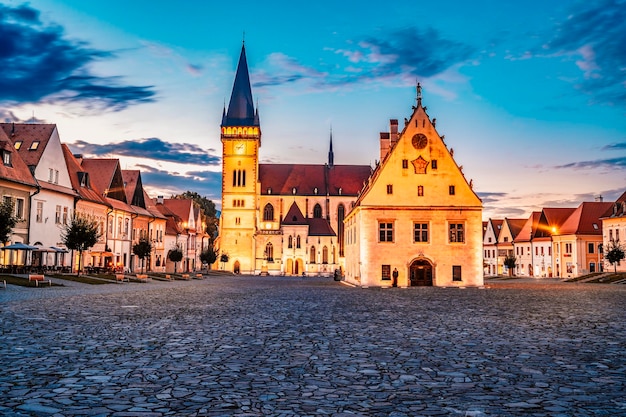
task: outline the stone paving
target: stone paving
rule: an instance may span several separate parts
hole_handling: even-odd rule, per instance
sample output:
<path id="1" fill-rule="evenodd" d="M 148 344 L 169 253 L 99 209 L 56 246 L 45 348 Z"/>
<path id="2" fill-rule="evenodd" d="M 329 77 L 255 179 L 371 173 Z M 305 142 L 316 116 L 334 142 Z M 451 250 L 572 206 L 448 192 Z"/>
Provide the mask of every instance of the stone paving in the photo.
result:
<path id="1" fill-rule="evenodd" d="M 349 287 L 328 279 L 275 277 L 211 277 L 205 280 L 89 286 L 80 283 L 64 288 L 0 289 L 0 415 L 5 416 L 412 416 L 626 416 L 626 362 L 625 287 L 587 284 L 494 284 L 482 289 L 411 288 L 367 289 Z"/>

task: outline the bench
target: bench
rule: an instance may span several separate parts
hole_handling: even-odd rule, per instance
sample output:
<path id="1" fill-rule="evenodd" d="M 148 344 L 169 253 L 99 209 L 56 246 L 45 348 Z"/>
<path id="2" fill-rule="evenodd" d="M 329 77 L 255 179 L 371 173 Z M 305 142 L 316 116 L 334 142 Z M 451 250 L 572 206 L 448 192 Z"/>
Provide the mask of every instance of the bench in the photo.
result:
<path id="1" fill-rule="evenodd" d="M 126 274 L 115 274 L 116 280 L 116 282 L 129 282 L 128 278 L 124 275 Z"/>
<path id="2" fill-rule="evenodd" d="M 188 274 L 182 274 L 181 277 L 183 280 L 188 280 L 190 279 L 190 275 Z"/>
<path id="3" fill-rule="evenodd" d="M 143 282 L 147 283 L 149 278 L 147 274 L 137 274 L 135 278 L 141 282 Z"/>
<path id="4" fill-rule="evenodd" d="M 46 280 L 44 275 L 42 274 L 29 274 L 28 278 L 30 283 L 31 282 L 35 282 L 35 283 L 38 288 L 39 282 L 45 283 L 43 282 L 47 282 L 51 287 L 51 283 L 52 284 L 50 279 Z"/>

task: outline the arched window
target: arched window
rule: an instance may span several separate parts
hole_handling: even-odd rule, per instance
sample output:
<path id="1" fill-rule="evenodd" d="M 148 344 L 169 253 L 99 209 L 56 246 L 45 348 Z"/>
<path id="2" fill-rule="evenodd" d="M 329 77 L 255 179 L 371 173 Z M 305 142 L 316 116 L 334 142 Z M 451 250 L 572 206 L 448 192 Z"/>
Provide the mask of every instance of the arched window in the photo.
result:
<path id="1" fill-rule="evenodd" d="M 269 203 L 267 203 L 264 208 L 263 220 L 266 221 L 273 221 L 274 219 L 274 211 L 273 206 Z"/>
<path id="2" fill-rule="evenodd" d="M 317 203 L 314 207 L 313 212 L 313 217 L 316 218 L 321 218 L 322 216 L 322 209 L 320 205 L 318 204 Z"/>
<path id="3" fill-rule="evenodd" d="M 322 252 L 322 263 L 324 264 L 328 264 L 328 248 L 325 246 L 324 245 Z"/>
<path id="4" fill-rule="evenodd" d="M 310 249 L 310 256 L 309 263 L 313 264 L 316 263 L 316 251 L 314 246 L 313 245 Z"/>
<path id="5" fill-rule="evenodd" d="M 299 249 L 301 248 L 301 239 L 299 235 L 296 238 L 296 248 Z"/>
<path id="6" fill-rule="evenodd" d="M 339 204 L 337 211 L 337 230 L 339 246 L 339 257 L 344 256 L 344 228 L 345 208 L 343 204 Z"/>
<path id="7" fill-rule="evenodd" d="M 293 238 L 294 237 L 290 236 L 288 238 L 288 248 L 293 248 Z"/>
<path id="8" fill-rule="evenodd" d="M 273 246 L 271 242 L 268 242 L 265 249 L 265 256 L 267 261 L 272 262 L 273 262 Z"/>
<path id="9" fill-rule="evenodd" d="M 237 174 L 237 170 L 233 170 L 233 187 L 237 186 L 237 179 L 238 175 Z"/>

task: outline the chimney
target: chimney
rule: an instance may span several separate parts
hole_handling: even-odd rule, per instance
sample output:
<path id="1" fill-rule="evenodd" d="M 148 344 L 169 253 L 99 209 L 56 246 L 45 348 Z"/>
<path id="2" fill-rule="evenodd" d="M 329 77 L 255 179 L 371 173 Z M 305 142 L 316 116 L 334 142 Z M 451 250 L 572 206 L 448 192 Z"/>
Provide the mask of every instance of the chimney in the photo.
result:
<path id="1" fill-rule="evenodd" d="M 599 195 L 595 197 L 595 202 L 603 202 L 603 198 L 602 195 Z"/>
<path id="2" fill-rule="evenodd" d="M 164 196 L 160 195 L 162 196 L 157 196 L 157 204 L 161 204 L 161 206 L 164 202 Z"/>
<path id="3" fill-rule="evenodd" d="M 397 142 L 399 137 L 398 132 L 398 120 L 396 119 L 390 119 L 390 137 L 391 147 L 395 146 Z"/>
<path id="4" fill-rule="evenodd" d="M 385 158 L 389 152 L 390 148 L 390 134 L 387 132 L 380 132 L 380 159 L 381 161 L 385 159 Z"/>

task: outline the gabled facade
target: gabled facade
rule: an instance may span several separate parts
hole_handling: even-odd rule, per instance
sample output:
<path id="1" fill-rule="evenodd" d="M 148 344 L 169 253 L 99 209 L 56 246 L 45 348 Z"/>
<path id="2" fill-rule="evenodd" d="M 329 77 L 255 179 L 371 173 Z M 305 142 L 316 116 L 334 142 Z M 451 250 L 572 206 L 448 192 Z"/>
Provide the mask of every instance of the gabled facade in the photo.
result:
<path id="1" fill-rule="evenodd" d="M 498 274 L 513 274 L 514 271 L 509 271 L 509 268 L 504 264 L 505 260 L 508 256 L 515 256 L 514 241 L 527 219 L 513 219 L 505 218 L 503 221 L 501 230 L 498 237 L 498 257 L 497 261 L 498 267 Z"/>
<path id="2" fill-rule="evenodd" d="M 354 207 L 346 216 L 346 281 L 362 286 L 390 286 L 397 273 L 397 284 L 401 286 L 433 285 L 438 286 L 479 286 L 483 284 L 482 229 L 482 204 L 453 158 L 422 105 L 421 89 L 418 84 L 417 103 L 402 132 L 397 134 L 397 121 L 393 120 L 389 134 L 381 134 L 381 161 L 365 185 Z"/>
<path id="3" fill-rule="evenodd" d="M 167 219 L 158 209 L 153 199 L 150 198 L 144 190 L 144 200 L 146 203 L 146 208 L 151 215 L 151 219 L 148 224 L 148 235 L 153 248 L 153 253 L 150 257 L 148 265 L 148 270 L 160 272 L 164 272 L 165 270 L 166 257 L 165 246 L 165 232 Z"/>
<path id="4" fill-rule="evenodd" d="M 570 215 L 558 231 L 553 234 L 552 241 L 556 275 L 565 278 L 570 278 L 594 272 L 602 271 L 603 259 L 602 248 L 603 242 L 601 217 L 614 205 L 609 202 L 582 202 Z"/>
<path id="5" fill-rule="evenodd" d="M 503 220 L 501 219 L 490 219 L 486 222 L 485 231 L 483 236 L 484 268 L 484 272 L 486 276 L 494 276 L 502 273 L 502 271 L 498 269 L 498 237 L 502 228 Z"/>
<path id="6" fill-rule="evenodd" d="M 28 229 L 28 243 L 46 248 L 50 247 L 65 248 L 61 239 L 61 230 L 70 220 L 73 214 L 75 198 L 78 196 L 72 187 L 57 128 L 55 124 L 30 124 L 2 123 L 0 126 L 32 173 L 39 186 L 38 191 L 31 196 Z M 58 253 L 57 263 L 62 266 L 69 265 L 71 256 L 67 253 Z"/>
<path id="7" fill-rule="evenodd" d="M 549 241 L 541 245 L 541 241 L 533 239 L 535 238 L 541 215 L 541 211 L 534 211 L 526 221 L 514 241 L 515 255 L 517 260 L 516 271 L 516 276 L 543 277 L 547 277 L 551 272 L 551 245 Z"/>
<path id="8" fill-rule="evenodd" d="M 622 249 L 626 251 L 626 192 L 624 192 L 603 215 L 601 218 L 603 234 L 603 248 L 609 248 L 611 245 L 616 243 L 620 245 Z M 605 261 L 605 270 L 610 271 L 626 272 L 626 260 L 622 260 L 616 265 L 612 265 Z"/>
<path id="9" fill-rule="evenodd" d="M 198 261 L 199 251 L 197 246 L 196 221 L 196 217 L 194 213 L 194 204 L 193 200 L 187 199 L 165 199 L 159 198 L 157 206 L 162 213 L 167 218 L 166 231 L 167 238 L 165 250 L 168 252 L 177 246 L 183 251 L 183 259 L 176 267 L 177 271 L 189 272 L 200 268 Z M 172 262 L 168 261 L 168 266 L 167 271 L 172 272 L 174 266 Z"/>

